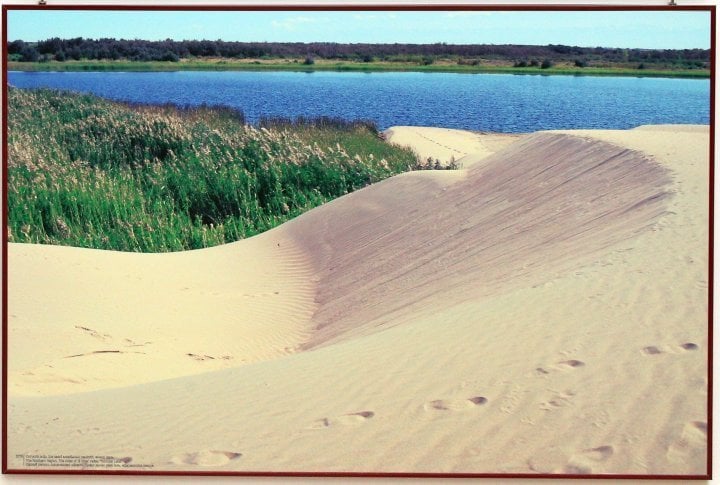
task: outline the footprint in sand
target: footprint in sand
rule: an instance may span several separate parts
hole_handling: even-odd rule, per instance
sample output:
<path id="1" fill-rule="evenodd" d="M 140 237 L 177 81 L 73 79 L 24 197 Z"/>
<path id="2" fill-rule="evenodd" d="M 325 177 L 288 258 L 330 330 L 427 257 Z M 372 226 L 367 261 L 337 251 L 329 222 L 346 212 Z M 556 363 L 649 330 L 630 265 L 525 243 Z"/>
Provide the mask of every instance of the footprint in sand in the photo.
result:
<path id="1" fill-rule="evenodd" d="M 547 375 L 552 373 L 556 371 L 564 371 L 576 369 L 585 366 L 584 362 L 579 360 L 571 359 L 569 360 L 562 361 L 555 363 L 557 364 L 536 368 L 535 371 L 536 375 Z"/>
<path id="2" fill-rule="evenodd" d="M 374 417 L 375 413 L 371 411 L 360 411 L 362 412 L 351 413 L 332 418 L 323 418 L 316 421 L 310 429 L 320 429 L 338 425 L 345 426 L 359 425 Z"/>
<path id="3" fill-rule="evenodd" d="M 224 465 L 241 457 L 241 453 L 229 451 L 209 450 L 203 450 L 201 451 L 183 454 L 176 456 L 171 459 L 171 463 L 180 465 L 185 464 L 204 466 L 219 466 Z"/>
<path id="4" fill-rule="evenodd" d="M 662 352 L 658 347 L 654 346 L 648 346 L 644 348 L 643 349 L 643 353 L 647 355 L 654 355 L 661 354 Z"/>
<path id="5" fill-rule="evenodd" d="M 676 346 L 647 346 L 642 349 L 642 354 L 650 356 L 666 353 L 672 354 L 689 351 L 695 351 L 699 349 L 699 346 L 696 344 L 691 342 L 687 342 Z"/>
<path id="6" fill-rule="evenodd" d="M 704 421 L 692 421 L 685 424 L 678 439 L 677 439 L 668 446 L 668 450 L 666 455 L 669 461 L 679 463 L 687 463 L 690 459 L 694 459 L 700 462 L 704 461 L 705 454 L 708 442 L 707 431 L 707 423 Z"/>
<path id="7" fill-rule="evenodd" d="M 434 410 L 443 411 L 457 411 L 474 408 L 478 406 L 482 406 L 488 402 L 487 398 L 480 396 L 473 397 L 464 399 L 436 400 L 429 402 L 424 405 L 424 409 L 430 411 Z"/>
<path id="8" fill-rule="evenodd" d="M 575 391 L 568 390 L 561 392 L 551 391 L 553 395 L 549 399 L 540 403 L 540 409 L 544 411 L 553 411 L 571 405 L 571 400 L 575 394 Z"/>
<path id="9" fill-rule="evenodd" d="M 607 445 L 600 446 L 600 447 L 584 450 L 583 455 L 586 458 L 593 461 L 598 462 L 606 461 L 608 459 L 614 454 L 614 447 Z"/>
<path id="10" fill-rule="evenodd" d="M 593 473 L 593 467 L 607 461 L 614 455 L 615 451 L 613 447 L 609 445 L 604 445 L 595 448 L 585 449 L 578 453 L 570 457 L 566 466 L 558 472 L 564 473 L 585 475 Z"/>
<path id="11" fill-rule="evenodd" d="M 703 436 L 707 436 L 707 423 L 703 421 L 692 421 L 690 424 L 693 428 L 699 431 Z"/>

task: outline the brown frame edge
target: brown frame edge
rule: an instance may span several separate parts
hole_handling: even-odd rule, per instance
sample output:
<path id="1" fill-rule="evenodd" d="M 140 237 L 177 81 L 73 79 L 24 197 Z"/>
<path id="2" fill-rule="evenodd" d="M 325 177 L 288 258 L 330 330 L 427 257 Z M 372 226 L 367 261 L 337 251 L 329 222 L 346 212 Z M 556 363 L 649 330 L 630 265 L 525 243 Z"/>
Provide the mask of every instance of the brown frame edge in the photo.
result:
<path id="1" fill-rule="evenodd" d="M 2 474 L 32 475 L 151 476 L 224 476 L 247 477 L 299 477 L 374 478 L 497 478 L 578 479 L 712 480 L 713 390 L 713 338 L 714 280 L 713 276 L 714 258 L 715 140 L 716 60 L 716 5 L 710 5 L 543 5 L 514 5 L 502 4 L 468 5 L 464 4 L 378 5 L 359 4 L 338 5 L 129 5 L 3 4 L 2 9 L 2 96 L 3 100 L 2 119 L 2 219 L 3 227 L 2 254 L 2 397 Z M 262 472 L 126 471 L 98 470 L 33 470 L 8 468 L 7 435 L 7 417 L 8 307 L 8 222 L 7 191 L 8 181 L 7 156 L 8 115 L 7 104 L 8 87 L 7 74 L 7 18 L 10 10 L 173 11 L 481 11 L 485 10 L 502 11 L 708 11 L 710 15 L 710 52 L 711 56 L 710 75 L 709 174 L 708 342 L 707 453 L 706 475 L 651 475 L 609 474 L 598 475 L 544 474 L 455 473 L 295 472 Z"/>

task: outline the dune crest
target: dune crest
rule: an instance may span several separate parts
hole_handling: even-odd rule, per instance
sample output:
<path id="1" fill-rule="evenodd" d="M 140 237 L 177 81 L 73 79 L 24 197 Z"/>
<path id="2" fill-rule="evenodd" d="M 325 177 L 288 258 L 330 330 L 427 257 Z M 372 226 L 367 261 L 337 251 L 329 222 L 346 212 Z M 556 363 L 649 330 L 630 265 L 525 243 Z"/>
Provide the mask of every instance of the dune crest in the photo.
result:
<path id="1" fill-rule="evenodd" d="M 469 168 L 478 161 L 494 153 L 503 149 L 518 139 L 522 135 L 493 133 L 481 133 L 455 129 L 428 127 L 402 126 L 395 126 L 385 131 L 387 141 L 403 146 L 408 146 L 414 150 L 422 160 L 430 158 L 437 160 L 446 165 L 453 159 L 464 168 Z"/>
<path id="2" fill-rule="evenodd" d="M 10 392 L 8 437 L 10 468 L 23 467 L 18 455 L 35 453 L 114 456 L 159 470 L 224 471 L 642 474 L 703 474 L 707 472 L 708 128 L 669 126 L 620 131 L 542 132 L 525 136 L 496 153 L 480 159 L 459 176 L 443 172 L 409 173 L 389 179 L 317 208 L 264 235 L 224 247 L 158 258 L 62 248 L 10 246 Z M 138 354 L 117 355 L 103 338 L 123 336 L 120 329 L 136 328 L 130 338 L 141 344 L 150 332 L 197 356 L 217 356 L 245 342 L 242 352 L 266 359 L 195 375 L 154 375 L 156 381 L 133 385 L 129 376 L 120 387 L 58 396 L 28 397 L 42 386 L 17 372 L 51 362 L 142 357 Z M 122 300 L 137 320 L 116 318 L 110 331 L 81 304 L 89 296 L 105 309 Z M 182 326 L 154 327 L 144 314 L 164 317 L 180 304 L 187 316 Z M 108 352 L 68 358 L 64 342 L 92 342 L 80 350 Z M 129 286 L 142 269 L 165 278 L 141 282 L 139 293 Z M 183 300 L 180 291 L 192 279 L 199 279 L 194 297 Z M 258 305 L 240 306 L 241 296 L 251 287 Z M 257 340 L 247 340 L 249 324 L 261 324 Z M 168 291 L 162 306 L 153 306 L 153 296 Z M 190 366 L 214 363 L 183 356 Z M 107 365 L 106 381 L 121 371 Z M 63 303 L 75 293 L 75 307 Z M 127 291 L 126 300 L 108 296 Z M 105 259 L 122 262 L 108 267 Z"/>

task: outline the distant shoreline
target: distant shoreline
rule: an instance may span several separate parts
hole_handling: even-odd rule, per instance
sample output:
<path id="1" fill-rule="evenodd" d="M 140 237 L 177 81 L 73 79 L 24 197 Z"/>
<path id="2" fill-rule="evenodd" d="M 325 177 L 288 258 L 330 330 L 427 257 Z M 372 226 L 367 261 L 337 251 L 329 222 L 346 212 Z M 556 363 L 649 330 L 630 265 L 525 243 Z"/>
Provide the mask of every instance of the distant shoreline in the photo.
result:
<path id="1" fill-rule="evenodd" d="M 710 77 L 710 70 L 672 70 L 578 67 L 555 66 L 545 69 L 534 67 L 521 67 L 486 65 L 464 65 L 442 64 L 419 65 L 411 63 L 389 62 L 317 62 L 307 65 L 296 60 L 281 62 L 255 61 L 210 60 L 196 61 L 177 62 L 165 61 L 65 61 L 31 62 L 9 61 L 7 65 L 8 71 L 42 72 L 123 71 L 148 72 L 196 71 L 286 71 L 307 72 L 324 71 L 347 72 L 434 72 L 480 74 L 566 75 L 589 76 L 660 77 L 706 79 Z"/>

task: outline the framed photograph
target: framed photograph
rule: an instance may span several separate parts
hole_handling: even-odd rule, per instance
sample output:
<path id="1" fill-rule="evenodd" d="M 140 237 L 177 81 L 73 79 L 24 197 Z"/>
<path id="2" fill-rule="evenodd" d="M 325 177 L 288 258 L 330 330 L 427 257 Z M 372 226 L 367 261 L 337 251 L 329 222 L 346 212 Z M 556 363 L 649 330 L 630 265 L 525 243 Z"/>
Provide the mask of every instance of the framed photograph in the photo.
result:
<path id="1" fill-rule="evenodd" d="M 709 478 L 711 473 L 713 196 L 715 48 L 715 6 L 314 5 L 217 6 L 23 5 L 3 5 L 3 473 L 22 474 L 229 475 L 404 477 L 520 477 Z"/>

